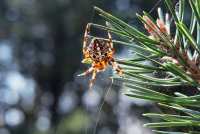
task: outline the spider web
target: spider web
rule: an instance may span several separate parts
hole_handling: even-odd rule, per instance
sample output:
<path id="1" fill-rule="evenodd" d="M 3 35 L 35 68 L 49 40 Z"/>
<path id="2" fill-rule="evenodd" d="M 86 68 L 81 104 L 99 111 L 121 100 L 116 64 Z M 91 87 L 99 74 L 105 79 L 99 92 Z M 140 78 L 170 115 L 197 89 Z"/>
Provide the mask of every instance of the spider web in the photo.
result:
<path id="1" fill-rule="evenodd" d="M 102 101 L 98 107 L 97 116 L 97 118 L 95 122 L 95 126 L 93 127 L 92 128 L 92 134 L 96 134 L 98 125 L 100 120 L 102 110 L 105 103 L 106 98 L 108 97 L 110 92 L 112 88 L 113 83 L 113 79 L 111 79 L 111 83 L 107 89 L 106 90 L 103 96 L 103 100 Z M 151 9 L 152 10 L 148 11 L 149 14 L 153 12 L 160 4 L 162 1 L 163 0 L 158 0 L 155 4 Z M 93 8 L 92 13 L 92 15 L 90 21 L 90 22 L 94 22 L 93 21 L 95 17 L 95 12 Z M 88 129 L 90 129 L 86 126 L 85 130 L 85 134 L 88 134 L 89 133 Z M 86 106 L 86 110 L 89 111 L 89 108 L 87 104 Z"/>

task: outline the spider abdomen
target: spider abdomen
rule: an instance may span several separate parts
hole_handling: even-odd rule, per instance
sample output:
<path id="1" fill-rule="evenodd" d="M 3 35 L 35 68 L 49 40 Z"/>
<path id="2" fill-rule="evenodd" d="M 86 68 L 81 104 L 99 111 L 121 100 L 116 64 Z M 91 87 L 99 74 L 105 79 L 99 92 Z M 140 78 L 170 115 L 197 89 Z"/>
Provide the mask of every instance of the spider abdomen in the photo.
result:
<path id="1" fill-rule="evenodd" d="M 84 35 L 83 46 L 83 52 L 84 56 L 83 63 L 90 63 L 91 65 L 91 67 L 83 73 L 77 76 L 79 76 L 88 75 L 86 74 L 92 73 L 92 77 L 90 81 L 89 87 L 91 88 L 96 78 L 96 74 L 99 72 L 104 71 L 110 64 L 116 72 L 120 75 L 122 75 L 122 71 L 118 64 L 115 61 L 113 55 L 114 55 L 114 51 L 112 39 L 110 32 L 108 30 L 108 39 L 100 38 L 93 37 L 89 38 L 91 36 L 89 35 L 90 29 L 90 24 L 87 24 Z"/>
<path id="2" fill-rule="evenodd" d="M 89 45 L 88 48 L 89 53 L 90 57 L 92 60 L 97 62 L 104 61 L 108 60 L 109 57 L 107 56 L 110 55 L 111 52 L 112 54 L 112 49 L 110 48 L 109 43 L 108 41 L 104 40 L 93 39 Z"/>

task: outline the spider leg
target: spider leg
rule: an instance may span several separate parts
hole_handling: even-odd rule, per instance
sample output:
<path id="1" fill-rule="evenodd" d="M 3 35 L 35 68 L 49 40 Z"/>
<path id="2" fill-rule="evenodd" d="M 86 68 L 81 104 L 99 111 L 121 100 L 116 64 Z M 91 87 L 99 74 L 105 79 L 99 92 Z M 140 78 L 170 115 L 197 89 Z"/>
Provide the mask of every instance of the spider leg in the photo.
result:
<path id="1" fill-rule="evenodd" d="M 83 53 L 85 53 L 87 48 L 88 36 L 88 35 L 90 32 L 90 25 L 89 22 L 86 26 L 84 35 L 83 44 Z"/>
<path id="2" fill-rule="evenodd" d="M 118 74 L 121 76 L 122 76 L 123 72 L 121 68 L 117 63 L 118 62 L 113 61 L 115 60 L 113 58 L 110 62 L 110 64 L 111 64 L 113 68 L 117 73 Z"/>
<path id="3" fill-rule="evenodd" d="M 108 32 L 109 44 L 110 48 L 113 49 L 113 46 L 112 37 L 109 31 Z"/>
<path id="4" fill-rule="evenodd" d="M 98 70 L 94 69 L 92 75 L 92 77 L 89 83 L 89 88 L 90 90 L 93 85 L 96 78 L 97 71 Z"/>
<path id="5" fill-rule="evenodd" d="M 95 68 L 91 67 L 89 69 L 82 73 L 77 76 L 83 76 L 87 75 L 93 71 L 94 69 Z"/>

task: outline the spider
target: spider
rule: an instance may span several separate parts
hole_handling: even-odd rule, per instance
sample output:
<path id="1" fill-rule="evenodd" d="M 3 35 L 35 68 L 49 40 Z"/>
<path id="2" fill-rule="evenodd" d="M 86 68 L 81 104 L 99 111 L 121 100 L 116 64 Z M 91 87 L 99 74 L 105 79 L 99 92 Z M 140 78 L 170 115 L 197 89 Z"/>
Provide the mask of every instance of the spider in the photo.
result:
<path id="1" fill-rule="evenodd" d="M 121 76 L 122 74 L 122 70 L 119 65 L 115 62 L 113 55 L 114 55 L 114 51 L 112 39 L 110 32 L 108 30 L 108 39 L 104 39 L 100 38 L 92 37 L 88 34 L 90 34 L 90 28 L 91 24 L 89 23 L 88 23 L 85 30 L 83 44 L 83 50 L 82 48 L 84 58 L 82 61 L 82 63 L 90 63 L 91 65 L 91 67 L 87 70 L 81 74 L 77 75 L 80 76 L 84 76 L 89 74 L 92 73 L 92 77 L 89 83 L 89 88 L 91 88 L 96 78 L 96 75 L 98 72 L 105 71 L 106 67 L 107 68 L 110 64 L 114 70 Z M 90 41 L 89 43 L 89 39 L 90 37 Z"/>

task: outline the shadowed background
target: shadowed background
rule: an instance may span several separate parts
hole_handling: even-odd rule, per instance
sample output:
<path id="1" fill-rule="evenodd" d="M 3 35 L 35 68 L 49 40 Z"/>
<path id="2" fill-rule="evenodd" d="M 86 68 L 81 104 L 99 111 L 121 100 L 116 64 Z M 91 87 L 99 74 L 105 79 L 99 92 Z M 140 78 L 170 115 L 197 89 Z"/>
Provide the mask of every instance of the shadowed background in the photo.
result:
<path id="1" fill-rule="evenodd" d="M 0 3 L 0 134 L 93 134 L 96 126 L 96 134 L 152 134 L 149 130 L 142 127 L 143 122 L 148 122 L 141 115 L 141 113 L 156 110 L 155 106 L 148 102 L 130 99 L 122 94 L 120 90 L 120 86 L 112 85 L 109 78 L 112 74 L 111 68 L 105 72 L 98 74 L 93 90 L 88 90 L 88 81 L 91 76 L 81 77 L 76 76 L 85 70 L 89 67 L 81 63 L 82 55 L 82 39 L 85 26 L 89 22 L 99 23 L 104 25 L 105 23 L 93 10 L 93 6 L 95 5 L 121 18 L 130 24 L 135 25 L 142 30 L 144 29 L 135 16 L 136 12 L 141 13 L 143 10 L 150 11 L 158 0 L 113 0 L 111 1 L 105 0 L 15 0 L 1 0 Z M 129 57 L 129 51 L 124 48 L 117 47 L 117 52 L 116 57 Z M 106 91 L 111 87 L 109 92 L 105 98 Z M 100 106 L 104 99 L 105 101 L 104 105 Z M 98 29 L 94 31 L 98 35 Z M 97 120 L 98 125 L 94 125 Z M 100 114 L 98 112 L 101 107 Z M 154 9 L 153 14 L 156 14 Z"/>

